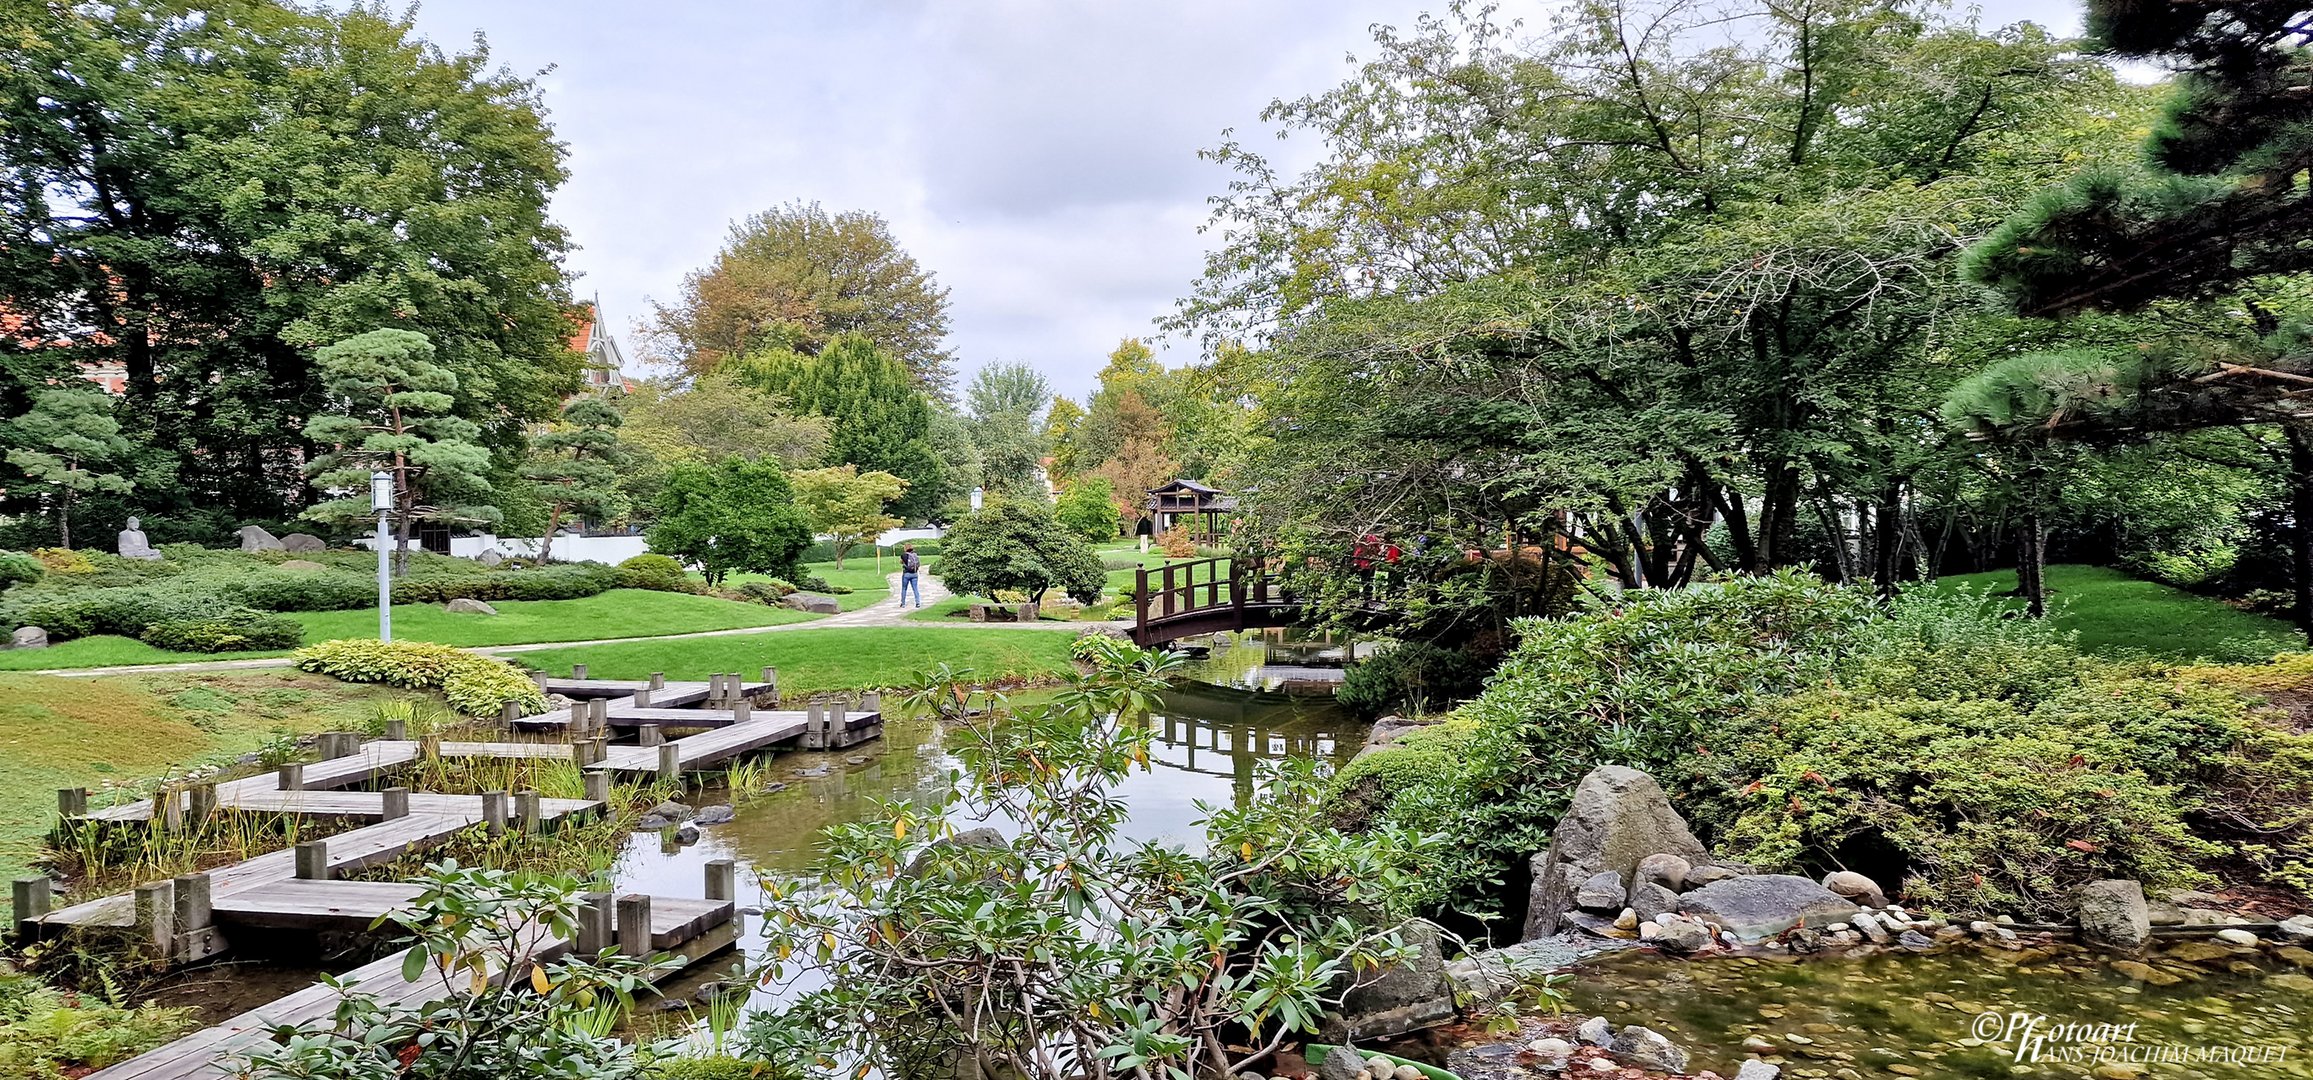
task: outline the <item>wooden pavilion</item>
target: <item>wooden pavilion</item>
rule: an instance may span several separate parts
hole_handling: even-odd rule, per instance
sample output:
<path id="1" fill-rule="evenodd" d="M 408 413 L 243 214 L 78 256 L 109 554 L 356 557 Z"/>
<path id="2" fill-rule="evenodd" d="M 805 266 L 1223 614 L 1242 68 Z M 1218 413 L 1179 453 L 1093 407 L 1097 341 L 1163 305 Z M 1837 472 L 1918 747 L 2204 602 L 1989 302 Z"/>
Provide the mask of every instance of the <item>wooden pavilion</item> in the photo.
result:
<path id="1" fill-rule="evenodd" d="M 1193 480 L 1178 479 L 1150 491 L 1145 507 L 1152 515 L 1156 531 L 1160 532 L 1182 525 L 1203 538 L 1222 534 L 1220 517 L 1237 511 L 1238 501 L 1234 496 Z"/>

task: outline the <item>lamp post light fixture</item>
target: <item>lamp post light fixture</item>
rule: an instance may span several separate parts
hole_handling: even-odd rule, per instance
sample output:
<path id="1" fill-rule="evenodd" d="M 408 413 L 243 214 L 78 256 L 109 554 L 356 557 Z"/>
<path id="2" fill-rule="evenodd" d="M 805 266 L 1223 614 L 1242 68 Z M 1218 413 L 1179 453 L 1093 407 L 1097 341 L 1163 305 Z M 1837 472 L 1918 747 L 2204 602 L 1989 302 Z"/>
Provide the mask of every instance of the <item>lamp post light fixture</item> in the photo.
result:
<path id="1" fill-rule="evenodd" d="M 389 542 L 389 520 L 395 505 L 393 476 L 387 471 L 376 471 L 371 474 L 370 483 L 373 510 L 377 515 L 376 543 L 378 558 L 377 568 L 379 640 L 391 643 L 391 576 Z"/>

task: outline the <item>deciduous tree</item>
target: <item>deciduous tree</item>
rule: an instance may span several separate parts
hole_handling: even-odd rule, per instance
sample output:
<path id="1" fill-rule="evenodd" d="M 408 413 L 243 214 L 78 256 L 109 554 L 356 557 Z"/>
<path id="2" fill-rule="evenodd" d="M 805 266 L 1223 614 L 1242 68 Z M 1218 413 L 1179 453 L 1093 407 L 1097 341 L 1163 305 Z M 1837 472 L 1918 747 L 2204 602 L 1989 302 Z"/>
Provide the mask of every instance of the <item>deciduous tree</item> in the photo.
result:
<path id="1" fill-rule="evenodd" d="M 983 486 L 989 493 L 1024 498 L 1047 498 L 1042 462 L 1048 447 L 1043 430 L 1043 412 L 1051 396 L 1048 382 L 1039 372 L 1023 363 L 993 363 L 978 370 L 965 393 L 970 435 L 978 455 Z"/>
<path id="2" fill-rule="evenodd" d="M 836 569 L 841 570 L 846 553 L 860 543 L 873 540 L 902 522 L 885 511 L 889 504 L 903 496 L 907 482 L 889 473 L 878 471 L 860 472 L 856 466 L 847 465 L 795 472 L 792 479 L 796 503 L 815 533 L 828 537 L 834 549 Z"/>
<path id="3" fill-rule="evenodd" d="M 794 493 L 785 473 L 776 463 L 729 458 L 712 465 L 682 464 L 670 471 L 657 499 L 655 521 L 645 534 L 650 549 L 698 567 L 710 585 L 720 584 L 730 572 L 764 573 L 791 580 L 801 575 L 797 559 L 812 544 L 811 526 L 795 504 Z"/>
<path id="4" fill-rule="evenodd" d="M 1039 602 L 1047 591 L 1056 587 L 1084 604 L 1097 601 L 1105 585 L 1105 573 L 1097 553 L 1084 540 L 1059 525 L 1047 503 L 997 498 L 952 526 L 943 537 L 939 557 L 931 571 L 956 594 L 994 598 L 998 591 L 1013 590 L 1026 594 L 1032 603 Z"/>
<path id="5" fill-rule="evenodd" d="M 651 504 L 667 471 L 680 464 L 709 464 L 729 458 L 774 461 L 790 469 L 817 463 L 827 451 L 830 421 L 824 416 L 792 414 L 777 396 L 753 388 L 727 372 L 704 375 L 681 386 L 657 382 L 645 383 L 619 401 L 625 416 L 621 437 L 635 452 L 638 461 L 626 473 L 626 488 L 637 504 Z"/>
<path id="6" fill-rule="evenodd" d="M 732 374 L 747 384 L 783 398 L 799 411 L 828 418 L 829 439 L 824 459 L 830 465 L 848 464 L 890 473 L 908 482 L 908 492 L 893 511 L 908 520 L 921 520 L 936 504 L 945 487 L 942 464 L 930 439 L 934 405 L 901 364 L 859 334 L 844 334 L 815 354 L 782 348 L 746 357 L 731 364 Z"/>

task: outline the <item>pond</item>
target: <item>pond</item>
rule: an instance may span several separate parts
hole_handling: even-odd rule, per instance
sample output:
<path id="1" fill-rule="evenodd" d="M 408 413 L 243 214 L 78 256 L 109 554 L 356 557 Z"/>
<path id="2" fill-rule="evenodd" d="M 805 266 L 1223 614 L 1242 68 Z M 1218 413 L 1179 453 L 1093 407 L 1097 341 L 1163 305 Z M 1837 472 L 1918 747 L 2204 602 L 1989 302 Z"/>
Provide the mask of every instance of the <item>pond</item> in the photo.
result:
<path id="1" fill-rule="evenodd" d="M 2014 952 L 1966 949 L 1930 954 L 1883 953 L 1863 958 L 1726 958 L 1677 961 L 1636 949 L 1591 962 L 1570 983 L 1569 1014 L 1651 1026 L 1691 1051 L 1690 1070 L 1710 1069 L 1732 1077 L 1746 1057 L 1745 1040 L 1791 1077 L 2149 1077 L 2262 1078 L 2313 1076 L 2313 981 L 2289 957 L 2313 963 L 2313 954 L 2237 949 L 2207 940 L 2186 940 L 2135 961 L 2060 944 Z"/>

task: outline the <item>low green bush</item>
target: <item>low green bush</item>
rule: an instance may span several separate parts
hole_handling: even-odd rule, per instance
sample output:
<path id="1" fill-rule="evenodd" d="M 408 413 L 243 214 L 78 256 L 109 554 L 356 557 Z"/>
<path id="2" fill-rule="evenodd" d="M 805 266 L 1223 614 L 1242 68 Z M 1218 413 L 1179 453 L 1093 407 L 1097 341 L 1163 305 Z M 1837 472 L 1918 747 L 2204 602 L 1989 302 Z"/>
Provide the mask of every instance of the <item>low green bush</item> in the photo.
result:
<path id="1" fill-rule="evenodd" d="M 618 565 L 620 587 L 659 591 L 697 593 L 704 587 L 691 578 L 676 559 L 663 555 L 647 553 L 626 559 Z"/>
<path id="2" fill-rule="evenodd" d="M 1395 741 L 1358 755 L 1334 776 L 1326 807 L 1336 824 L 1346 828 L 1363 827 L 1395 802 L 1398 797 L 1453 778 L 1478 727 L 1473 721 L 1450 719 L 1400 735 Z"/>
<path id="3" fill-rule="evenodd" d="M 751 581 L 739 585 L 739 592 L 752 600 L 766 604 L 775 605 L 786 596 L 798 591 L 794 585 L 778 579 L 769 579 L 761 581 Z"/>
<path id="4" fill-rule="evenodd" d="M 1348 667 L 1335 697 L 1342 706 L 1363 719 L 1402 709 L 1421 716 L 1477 694 L 1484 675 L 1483 665 L 1463 651 L 1418 641 L 1402 643 Z"/>
<path id="5" fill-rule="evenodd" d="M 37 583 L 45 576 L 47 568 L 40 560 L 28 554 L 13 552 L 0 552 L 0 590 L 19 584 Z"/>
<path id="6" fill-rule="evenodd" d="M 0 1076 L 30 1080 L 62 1080 L 117 1063 L 161 1045 L 196 1026 L 191 1009 L 170 1009 L 148 1004 L 131 1009 L 112 1004 L 94 995 L 69 993 L 49 987 L 37 976 L 0 970 Z"/>
<path id="7" fill-rule="evenodd" d="M 302 643 L 303 626 L 295 620 L 282 615 L 246 611 L 209 618 L 164 620 L 149 625 L 139 638 L 147 644 L 170 651 L 207 653 L 292 648 Z"/>
<path id="8" fill-rule="evenodd" d="M 776 1066 L 769 1062 L 731 1057 L 671 1057 L 658 1059 L 647 1066 L 643 1075 L 648 1080 L 777 1080 L 784 1075 Z"/>
<path id="9" fill-rule="evenodd" d="M 546 697 L 533 681 L 513 666 L 452 647 L 420 642 L 384 642 L 368 639 L 339 639 L 308 647 L 295 654 L 296 665 L 302 670 L 328 675 L 348 682 L 379 683 L 406 689 L 440 690 L 458 713 L 473 717 L 496 717 L 508 702 L 514 703 L 527 715 L 546 711 Z"/>
<path id="10" fill-rule="evenodd" d="M 375 576 L 343 570 L 286 570 L 272 568 L 256 571 L 229 583 L 225 589 L 240 603 L 263 611 L 290 612 L 345 610 L 373 605 L 378 597 Z"/>

